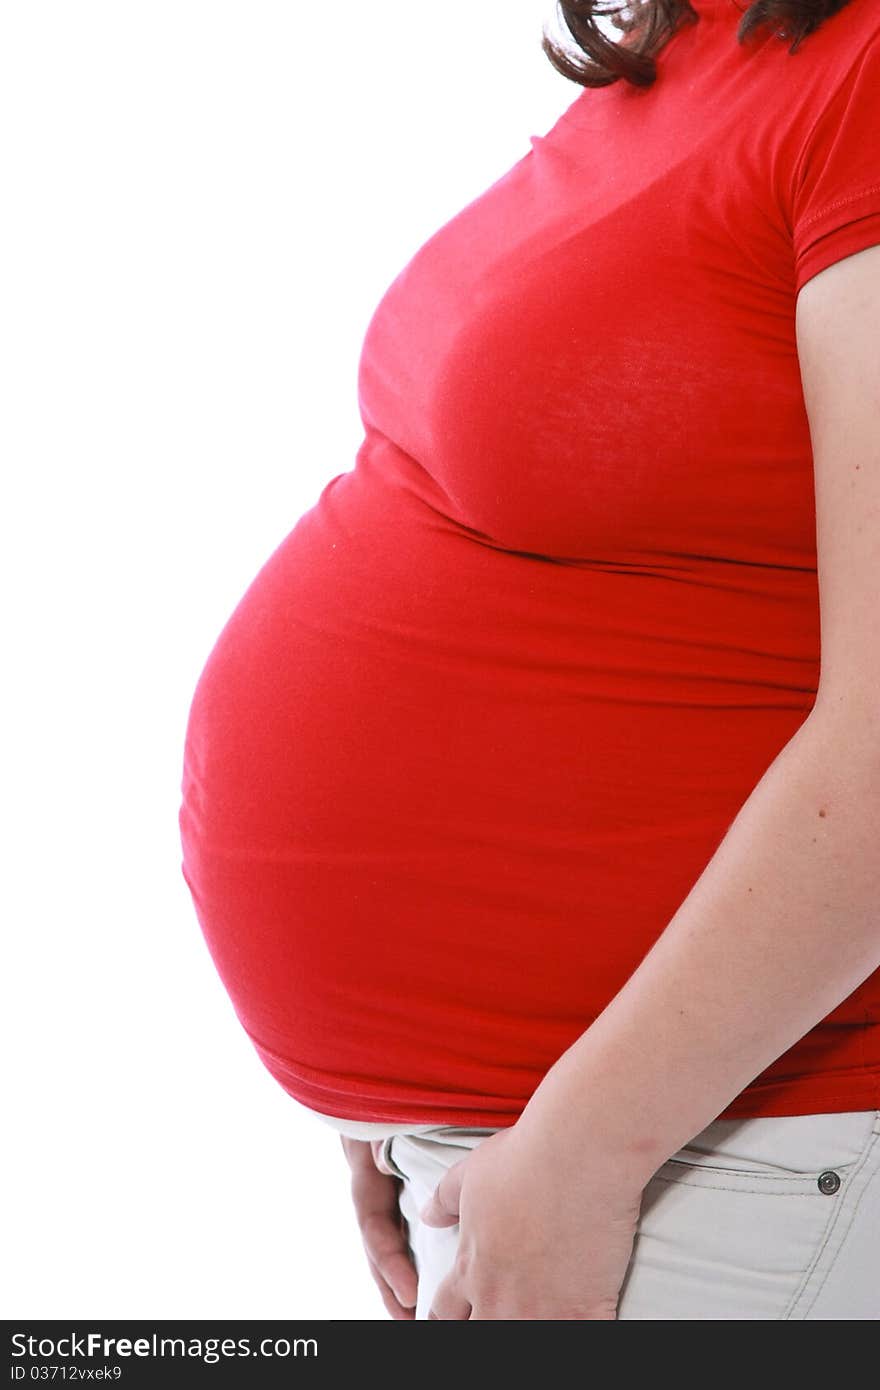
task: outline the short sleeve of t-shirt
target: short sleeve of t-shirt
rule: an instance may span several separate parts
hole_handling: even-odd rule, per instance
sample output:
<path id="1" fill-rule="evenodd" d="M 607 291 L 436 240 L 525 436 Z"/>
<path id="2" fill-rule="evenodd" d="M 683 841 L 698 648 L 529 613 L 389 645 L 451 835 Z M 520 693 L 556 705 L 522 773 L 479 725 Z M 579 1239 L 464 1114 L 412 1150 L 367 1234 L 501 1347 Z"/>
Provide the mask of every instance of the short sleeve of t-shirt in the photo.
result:
<path id="1" fill-rule="evenodd" d="M 876 35 L 859 55 L 812 128 L 798 164 L 793 202 L 793 236 L 797 292 L 815 274 L 838 260 L 880 242 L 880 34 Z"/>

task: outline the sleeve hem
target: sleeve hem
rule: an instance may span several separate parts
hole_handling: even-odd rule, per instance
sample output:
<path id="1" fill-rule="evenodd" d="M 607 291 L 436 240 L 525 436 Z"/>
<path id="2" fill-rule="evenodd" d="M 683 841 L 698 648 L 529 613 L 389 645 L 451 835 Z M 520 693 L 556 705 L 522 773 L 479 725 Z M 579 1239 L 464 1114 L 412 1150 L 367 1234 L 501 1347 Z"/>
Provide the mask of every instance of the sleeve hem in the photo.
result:
<path id="1" fill-rule="evenodd" d="M 880 242 L 880 184 L 829 205 L 804 224 L 805 236 L 799 236 L 795 245 L 795 293 L 799 291 L 808 280 L 833 263 L 870 246 Z M 841 224 L 836 219 L 842 206 L 846 206 L 849 220 Z"/>

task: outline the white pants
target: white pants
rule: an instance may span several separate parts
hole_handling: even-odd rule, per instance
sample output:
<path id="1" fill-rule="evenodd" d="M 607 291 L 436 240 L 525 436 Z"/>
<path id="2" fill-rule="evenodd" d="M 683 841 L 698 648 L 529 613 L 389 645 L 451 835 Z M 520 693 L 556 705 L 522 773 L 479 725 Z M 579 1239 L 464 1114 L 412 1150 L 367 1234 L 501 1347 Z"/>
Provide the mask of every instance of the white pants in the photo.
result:
<path id="1" fill-rule="evenodd" d="M 668 1320 L 781 1319 L 873 1320 L 880 1318 L 880 1110 L 784 1117 L 716 1120 L 658 1169 L 644 1190 L 639 1223 L 618 1307 L 618 1319 Z M 460 1227 L 426 1227 L 417 1215 L 444 1172 L 493 1130 L 440 1126 L 427 1132 L 394 1135 L 383 1141 L 382 1156 L 402 1180 L 399 1200 L 419 1278 L 416 1319 L 426 1319 L 438 1284 L 454 1264 Z"/>

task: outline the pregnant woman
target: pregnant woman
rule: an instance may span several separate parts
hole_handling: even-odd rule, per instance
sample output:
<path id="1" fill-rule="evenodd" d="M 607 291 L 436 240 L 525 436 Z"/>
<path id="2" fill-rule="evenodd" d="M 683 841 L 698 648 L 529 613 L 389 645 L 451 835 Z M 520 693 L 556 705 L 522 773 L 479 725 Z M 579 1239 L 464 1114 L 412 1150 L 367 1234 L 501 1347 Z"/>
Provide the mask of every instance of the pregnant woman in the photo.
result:
<path id="1" fill-rule="evenodd" d="M 290 1096 L 340 1131 L 369 1265 L 391 1317 L 450 1319 L 872 1319 L 880 1316 L 880 208 L 880 5 L 864 0 L 644 0 L 610 39 L 593 0 L 561 0 L 574 48 L 542 47 L 582 92 L 509 170 L 433 235 L 392 281 L 366 329 L 357 384 L 364 435 L 351 468 L 332 478 L 256 575 L 215 642 L 191 700 L 180 815 L 184 874 L 211 957 L 260 1059 Z"/>

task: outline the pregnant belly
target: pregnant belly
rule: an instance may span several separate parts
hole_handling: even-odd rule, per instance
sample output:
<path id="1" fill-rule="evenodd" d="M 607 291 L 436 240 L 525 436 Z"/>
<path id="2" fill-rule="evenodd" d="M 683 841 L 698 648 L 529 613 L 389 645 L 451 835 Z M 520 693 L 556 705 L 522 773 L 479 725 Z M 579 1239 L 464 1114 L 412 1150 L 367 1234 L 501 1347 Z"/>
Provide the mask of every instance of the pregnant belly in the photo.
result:
<path id="1" fill-rule="evenodd" d="M 752 786 L 805 716 L 811 695 L 773 655 L 751 650 L 741 630 L 767 633 L 753 609 L 761 595 L 730 593 L 664 568 L 575 563 L 501 549 L 432 506 L 405 465 L 363 454 L 356 469 L 333 480 L 256 576 L 215 643 L 197 684 L 188 719 L 180 822 L 184 872 L 207 944 L 241 1022 L 273 1074 L 294 1097 L 327 1112 L 367 1119 L 466 1121 L 475 1109 L 510 1123 L 548 1068 L 615 994 L 690 890 Z"/>

